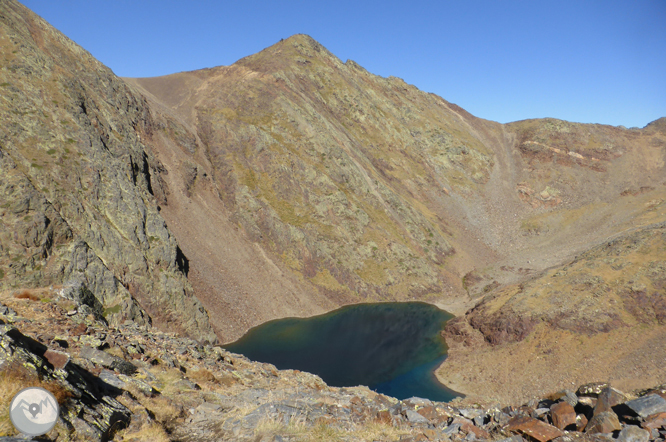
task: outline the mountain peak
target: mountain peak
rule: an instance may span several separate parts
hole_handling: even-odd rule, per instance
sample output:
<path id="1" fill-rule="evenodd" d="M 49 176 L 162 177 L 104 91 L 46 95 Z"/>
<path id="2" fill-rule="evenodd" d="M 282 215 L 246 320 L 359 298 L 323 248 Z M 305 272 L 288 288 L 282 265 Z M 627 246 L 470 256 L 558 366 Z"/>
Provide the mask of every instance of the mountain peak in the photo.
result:
<path id="1" fill-rule="evenodd" d="M 292 43 L 307 45 L 313 48 L 318 47 L 323 47 L 320 43 L 310 36 L 306 34 L 295 34 L 285 39 L 280 41 L 294 44 Z"/>

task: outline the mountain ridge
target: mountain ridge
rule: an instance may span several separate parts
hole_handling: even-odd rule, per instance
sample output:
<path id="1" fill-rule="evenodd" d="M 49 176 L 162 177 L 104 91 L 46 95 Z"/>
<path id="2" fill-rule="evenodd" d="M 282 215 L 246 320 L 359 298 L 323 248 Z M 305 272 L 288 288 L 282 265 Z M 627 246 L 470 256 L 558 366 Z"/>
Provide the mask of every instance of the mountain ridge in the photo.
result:
<path id="1" fill-rule="evenodd" d="M 439 377 L 465 393 L 485 390 L 460 376 L 487 354 L 479 373 L 491 374 L 493 351 L 519 344 L 525 354 L 539 353 L 533 346 L 503 341 L 486 348 L 485 337 L 475 338 L 479 330 L 495 327 L 492 311 L 482 308 L 501 292 L 565 265 L 576 255 L 664 219 L 664 133 L 659 119 L 640 129 L 568 122 L 552 118 L 522 120 L 504 125 L 477 118 L 434 94 L 422 92 L 399 79 L 374 76 L 353 62 L 343 63 L 308 36 L 297 36 L 278 43 L 231 66 L 187 74 L 197 78 L 197 88 L 178 89 L 188 82 L 178 76 L 127 80 L 160 101 L 160 97 L 178 93 L 188 101 L 162 101 L 163 105 L 193 124 L 213 167 L 224 170 L 227 209 L 233 219 L 276 264 L 338 305 L 352 302 L 417 299 L 432 302 L 457 314 L 461 330 L 446 332 L 454 344 L 450 358 L 438 372 Z M 322 237 L 316 226 L 326 223 L 311 200 L 313 191 L 330 180 L 342 196 L 327 204 L 335 208 L 351 203 L 369 215 L 367 224 L 335 219 L 336 232 L 352 228 L 370 232 L 380 224 L 384 242 L 356 237 L 347 254 L 337 255 L 351 235 Z M 494 393 L 501 401 L 515 396 L 522 386 L 509 369 Z M 279 227 L 298 228 L 301 242 L 311 252 L 305 256 L 278 243 L 297 239 Z M 424 291 L 410 291 L 396 281 L 412 269 Z M 358 263 L 346 262 L 350 254 L 364 255 L 376 266 L 366 274 Z M 270 223 L 259 227 L 251 214 L 258 208 L 274 214 Z M 522 327 L 520 317 L 508 310 L 500 327 Z M 365 295 L 353 298 L 331 290 L 343 286 Z M 398 238 L 410 250 L 400 257 L 392 252 Z M 365 187 L 370 200 L 361 200 L 355 190 Z M 291 164 L 290 177 L 279 179 L 285 164 Z M 407 255 L 413 259 L 407 266 L 391 268 L 391 264 L 402 263 Z M 337 265 L 311 251 L 328 250 L 321 256 L 337 259 Z M 313 181 L 303 170 L 321 175 L 320 181 Z M 383 207 L 386 219 L 368 208 Z M 440 255 L 432 256 L 430 245 L 438 244 Z M 574 306 L 578 292 L 573 290 L 567 295 Z M 554 373 L 558 376 L 571 368 L 565 364 Z M 588 318 L 578 315 L 573 321 L 582 325 Z M 421 225 L 423 236 L 407 226 Z M 581 333 L 584 343 L 598 338 Z M 524 369 L 508 360 L 505 364 L 515 370 Z M 531 334 L 529 325 L 517 343 Z M 306 193 L 298 182 L 311 182 Z M 328 247 L 331 240 L 338 244 L 337 252 Z M 427 286 L 428 274 L 438 283 Z M 455 345 L 455 338 L 473 345 Z M 342 176 L 354 184 L 350 190 Z M 522 394 L 533 394 L 535 385 Z M 562 386 L 561 377 L 552 382 Z"/>
<path id="2" fill-rule="evenodd" d="M 630 229 L 644 229 L 666 219 L 664 162 L 666 143 L 663 118 L 636 130 L 550 119 L 524 120 L 504 125 L 475 117 L 456 105 L 395 78 L 374 76 L 351 60 L 344 63 L 308 36 L 291 37 L 231 65 L 149 79 L 119 79 L 84 51 L 14 1 L 2 4 L 1 102 L 0 159 L 4 179 L 0 194 L 3 234 L 0 238 L 0 289 L 5 292 L 51 285 L 115 325 L 129 321 L 177 330 L 203 340 L 231 341 L 263 321 L 288 316 L 307 316 L 355 302 L 422 300 L 442 307 L 461 317 L 447 333 L 471 344 L 455 346 L 439 374 L 465 391 L 476 392 L 473 381 L 460 376 L 473 369 L 477 378 L 494 365 L 479 355 L 508 351 L 516 344 L 526 356 L 538 351 L 526 342 L 535 311 L 516 308 L 531 301 L 520 285 L 540 284 L 533 278 Z M 660 331 L 658 319 L 630 322 L 632 294 L 619 285 L 598 296 L 618 302 L 628 327 L 646 327 L 657 336 Z M 515 311 L 528 318 L 517 340 L 493 340 L 492 336 L 522 325 Z M 565 280 L 561 302 L 577 303 L 581 294 Z M 507 376 L 498 397 L 511 394 L 518 380 Z M 649 250 L 648 270 L 662 260 L 659 250 Z M 652 299 L 660 283 L 646 280 L 646 299 Z M 538 329 L 547 342 L 559 328 Z M 575 330 L 568 330 L 584 342 L 592 338 Z M 553 371 L 562 376 L 571 368 L 564 364 Z M 607 257 L 590 256 L 602 268 Z M 572 317 L 578 326 L 586 317 Z"/>

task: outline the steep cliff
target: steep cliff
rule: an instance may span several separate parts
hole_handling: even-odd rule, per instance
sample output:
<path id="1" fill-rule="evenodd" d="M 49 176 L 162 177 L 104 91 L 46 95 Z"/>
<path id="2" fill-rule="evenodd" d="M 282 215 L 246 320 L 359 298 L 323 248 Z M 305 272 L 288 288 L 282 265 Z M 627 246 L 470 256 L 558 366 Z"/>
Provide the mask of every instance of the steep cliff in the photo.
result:
<path id="1" fill-rule="evenodd" d="M 4 0 L 0 5 L 0 120 L 0 237 L 0 289 L 46 286 L 62 287 L 63 296 L 85 299 L 111 323 L 122 323 L 127 319 L 147 326 L 151 319 L 202 339 L 215 340 L 206 312 L 193 294 L 187 279 L 187 262 L 160 214 L 156 195 L 160 190 L 155 178 L 156 159 L 140 140 L 152 131 L 152 120 L 144 99 L 130 90 L 125 83 L 90 55 L 18 3 Z"/>

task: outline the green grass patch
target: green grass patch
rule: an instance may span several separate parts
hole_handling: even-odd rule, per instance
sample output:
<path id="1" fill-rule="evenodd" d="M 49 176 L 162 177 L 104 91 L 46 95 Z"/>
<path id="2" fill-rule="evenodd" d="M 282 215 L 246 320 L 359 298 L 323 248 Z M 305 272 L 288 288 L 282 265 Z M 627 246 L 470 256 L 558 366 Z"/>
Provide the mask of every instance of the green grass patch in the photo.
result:
<path id="1" fill-rule="evenodd" d="M 113 306 L 108 308 L 103 311 L 103 316 L 106 317 L 120 313 L 121 309 L 121 305 L 118 304 L 118 305 Z"/>
<path id="2" fill-rule="evenodd" d="M 66 141 L 67 144 L 71 144 L 75 143 L 75 140 L 71 138 L 68 138 Z"/>
<path id="3" fill-rule="evenodd" d="M 38 169 L 43 169 L 43 166 L 40 165 L 36 163 L 31 163 L 31 167 Z"/>
<path id="4" fill-rule="evenodd" d="M 0 269 L 0 279 L 3 279 L 5 275 L 4 270 Z"/>
<path id="5" fill-rule="evenodd" d="M 4 83 L 0 83 L 0 87 L 5 87 L 10 86 L 10 83 L 6 82 L 2 82 Z"/>
<path id="6" fill-rule="evenodd" d="M 47 154 L 52 155 L 56 153 L 56 150 L 54 149 L 49 149 L 47 152 Z"/>

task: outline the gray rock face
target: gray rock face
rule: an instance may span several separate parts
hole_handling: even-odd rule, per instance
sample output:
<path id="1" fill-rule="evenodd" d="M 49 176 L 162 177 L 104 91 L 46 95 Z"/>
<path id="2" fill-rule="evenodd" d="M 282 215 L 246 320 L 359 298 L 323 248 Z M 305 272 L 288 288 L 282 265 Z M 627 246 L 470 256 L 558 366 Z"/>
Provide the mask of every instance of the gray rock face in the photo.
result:
<path id="1" fill-rule="evenodd" d="M 647 442 L 650 437 L 650 432 L 635 426 L 627 426 L 621 430 L 617 438 L 618 442 Z"/>
<path id="2" fill-rule="evenodd" d="M 118 372 L 126 375 L 130 375 L 136 372 L 137 367 L 121 358 L 119 358 L 103 351 L 91 348 L 92 347 L 83 347 L 80 353 L 80 356 L 89 360 L 94 363 L 110 369 L 118 371 Z"/>
<path id="3" fill-rule="evenodd" d="M 617 415 L 611 411 L 603 411 L 593 416 L 586 427 L 584 432 L 593 434 L 596 433 L 611 433 L 622 428 Z"/>
<path id="4" fill-rule="evenodd" d="M 79 367 L 73 364 L 69 364 L 63 369 L 55 370 L 49 367 L 49 363 L 41 356 L 46 352 L 46 347 L 19 332 L 15 327 L 7 325 L 0 325 L 0 366 L 4 370 L 8 370 L 14 364 L 21 367 L 32 367 L 28 374 L 59 384 L 73 395 L 77 400 L 68 402 L 66 406 L 61 406 L 60 422 L 56 426 L 56 432 L 64 434 L 70 434 L 72 428 L 77 432 L 77 436 L 89 440 L 107 440 L 112 431 L 127 426 L 130 420 L 131 412 L 113 397 L 100 392 L 97 385 L 91 382 L 94 378 Z"/>
<path id="5" fill-rule="evenodd" d="M 413 410 L 409 409 L 408 409 L 406 410 L 405 411 L 405 416 L 409 422 L 414 423 L 429 423 L 428 419 L 427 419 L 420 414 Z"/>
<path id="6" fill-rule="evenodd" d="M 142 141 L 142 135 L 151 132 L 153 123 L 145 100 L 131 91 L 124 82 L 79 47 L 15 1 L 2 1 L 0 5 L 0 32 L 5 36 L 0 51 L 3 55 L 12 54 L 11 61 L 0 72 L 4 100 L 0 105 L 0 210 L 0 290 L 64 285 L 62 296 L 91 307 L 93 313 L 117 325 L 129 320 L 144 326 L 150 325 L 150 317 L 199 339 L 212 342 L 216 340 L 204 309 L 193 294 L 186 277 L 187 263 L 159 212 L 157 194 L 164 196 L 157 177 L 159 166 L 148 147 Z"/>
<path id="7" fill-rule="evenodd" d="M 656 394 L 648 394 L 648 395 L 626 402 L 626 405 L 643 418 L 645 418 L 650 415 L 662 412 L 666 412 L 666 399 Z"/>

